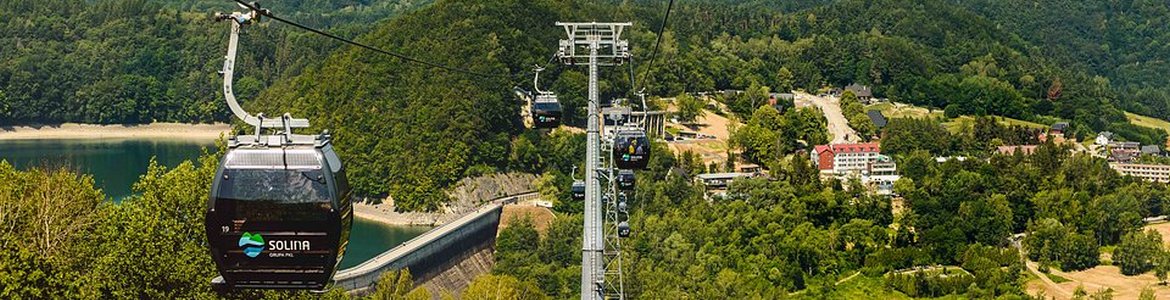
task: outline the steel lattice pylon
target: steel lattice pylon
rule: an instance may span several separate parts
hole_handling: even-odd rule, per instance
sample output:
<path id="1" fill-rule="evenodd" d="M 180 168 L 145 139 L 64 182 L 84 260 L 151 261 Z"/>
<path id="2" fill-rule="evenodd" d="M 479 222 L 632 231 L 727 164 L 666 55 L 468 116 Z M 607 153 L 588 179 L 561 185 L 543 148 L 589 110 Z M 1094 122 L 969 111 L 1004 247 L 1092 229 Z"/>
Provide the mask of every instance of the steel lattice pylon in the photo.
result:
<path id="1" fill-rule="evenodd" d="M 618 205 L 623 199 L 628 202 L 633 197 L 633 193 L 626 194 L 619 190 L 612 156 L 606 154 L 605 167 L 607 186 L 606 192 L 603 197 L 604 207 L 605 224 L 603 229 L 605 246 L 604 257 L 605 272 L 603 276 L 606 284 L 603 285 L 602 295 L 604 299 L 624 299 L 624 276 L 622 270 L 621 239 L 618 226 L 624 215 L 628 219 L 626 212 L 619 209 Z M 611 153 L 614 144 L 612 137 L 602 137 L 605 141 L 604 146 L 605 153 Z"/>
<path id="2" fill-rule="evenodd" d="M 605 205 L 616 200 L 612 162 L 602 163 L 598 84 L 598 66 L 614 66 L 624 64 L 630 57 L 628 42 L 620 38 L 624 29 L 632 23 L 605 23 L 591 22 L 575 23 L 557 22 L 556 25 L 564 28 L 567 38 L 560 41 L 557 56 L 561 62 L 570 65 L 588 65 L 589 73 L 585 176 L 585 193 L 582 256 L 581 299 L 593 300 L 613 297 L 624 299 L 623 287 L 621 281 L 620 248 L 610 248 L 611 240 L 616 240 L 616 222 L 609 231 L 605 226 Z M 602 202 L 603 194 L 610 194 L 609 201 Z M 603 190 L 601 182 L 604 178 L 609 188 Z M 617 268 L 610 272 L 611 265 Z M 615 253 L 611 259 L 609 253 Z M 612 235 L 612 239 L 605 238 Z"/>

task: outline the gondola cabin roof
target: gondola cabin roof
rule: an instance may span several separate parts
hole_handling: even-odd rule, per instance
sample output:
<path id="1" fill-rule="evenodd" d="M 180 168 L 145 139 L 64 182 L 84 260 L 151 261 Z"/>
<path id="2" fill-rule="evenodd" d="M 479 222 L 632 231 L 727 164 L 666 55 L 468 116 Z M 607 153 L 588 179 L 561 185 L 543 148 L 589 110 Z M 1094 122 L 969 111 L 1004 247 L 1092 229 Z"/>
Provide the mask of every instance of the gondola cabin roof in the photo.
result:
<path id="1" fill-rule="evenodd" d="M 321 169 L 323 165 L 322 161 L 323 157 L 315 148 L 288 149 L 276 148 L 240 148 L 228 152 L 225 156 L 225 160 L 224 167 L 232 169 Z"/>
<path id="2" fill-rule="evenodd" d="M 306 135 L 275 135 L 249 136 L 234 136 L 229 139 L 228 150 L 223 159 L 224 168 L 235 169 L 322 169 L 327 160 L 332 172 L 339 172 L 342 164 L 340 160 L 336 155 L 331 143 L 331 137 L 327 134 L 310 136 Z"/>
<path id="3" fill-rule="evenodd" d="M 559 103 L 557 95 L 549 93 L 550 94 L 540 94 L 535 97 L 534 103 Z"/>

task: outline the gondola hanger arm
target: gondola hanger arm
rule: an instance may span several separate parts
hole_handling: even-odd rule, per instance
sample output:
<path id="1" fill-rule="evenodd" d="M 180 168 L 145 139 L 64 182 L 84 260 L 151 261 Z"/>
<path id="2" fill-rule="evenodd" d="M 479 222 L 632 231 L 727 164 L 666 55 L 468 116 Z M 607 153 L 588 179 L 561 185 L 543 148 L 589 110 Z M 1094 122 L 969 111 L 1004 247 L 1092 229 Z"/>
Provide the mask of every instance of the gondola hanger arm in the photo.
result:
<path id="1" fill-rule="evenodd" d="M 311 127 L 308 119 L 284 118 L 275 118 L 267 119 L 253 115 L 244 110 L 236 98 L 233 89 L 234 68 L 238 50 L 239 33 L 243 26 L 258 22 L 263 15 L 269 14 L 268 10 L 264 9 L 257 10 L 251 9 L 248 13 L 234 12 L 230 14 L 217 13 L 214 19 L 218 21 L 231 21 L 231 29 L 228 48 L 223 68 L 220 72 L 223 77 L 223 90 L 226 102 L 234 115 L 248 124 L 258 128 L 271 128 L 280 129 L 303 128 Z M 252 3 L 253 7 L 259 8 L 258 3 Z"/>

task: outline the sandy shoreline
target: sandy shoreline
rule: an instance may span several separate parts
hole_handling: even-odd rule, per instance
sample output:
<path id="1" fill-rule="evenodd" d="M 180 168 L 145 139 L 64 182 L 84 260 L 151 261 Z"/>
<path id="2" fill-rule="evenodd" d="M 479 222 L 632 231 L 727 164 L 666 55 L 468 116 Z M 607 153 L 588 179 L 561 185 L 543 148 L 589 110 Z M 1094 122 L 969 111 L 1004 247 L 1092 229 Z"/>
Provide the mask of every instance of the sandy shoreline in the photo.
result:
<path id="1" fill-rule="evenodd" d="M 0 140 L 34 140 L 59 139 L 159 139 L 205 141 L 210 141 L 218 139 L 230 130 L 230 125 L 221 123 L 209 124 L 158 123 L 139 125 L 98 125 L 67 123 L 58 125 L 24 126 L 0 126 Z"/>
<path id="2" fill-rule="evenodd" d="M 460 214 L 437 213 L 415 213 L 417 212 L 404 213 L 394 212 L 389 205 L 379 204 L 375 205 L 363 203 L 354 203 L 353 210 L 355 217 L 372 221 L 388 225 L 401 226 L 438 226 L 444 224 L 460 217 Z"/>

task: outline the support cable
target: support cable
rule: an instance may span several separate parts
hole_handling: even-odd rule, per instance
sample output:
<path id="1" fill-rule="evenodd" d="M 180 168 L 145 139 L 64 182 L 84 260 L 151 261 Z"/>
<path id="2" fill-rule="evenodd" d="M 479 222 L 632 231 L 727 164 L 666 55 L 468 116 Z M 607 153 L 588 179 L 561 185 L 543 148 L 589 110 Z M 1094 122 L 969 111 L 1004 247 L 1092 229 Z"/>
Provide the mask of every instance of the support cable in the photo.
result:
<path id="1" fill-rule="evenodd" d="M 496 78 L 528 77 L 529 73 L 511 75 L 495 74 L 482 73 L 462 68 L 452 67 L 415 58 L 402 54 L 386 50 L 361 43 L 345 38 L 289 20 L 276 16 L 270 11 L 265 9 L 261 9 L 257 3 L 251 3 L 241 0 L 233 0 L 238 4 L 262 15 L 282 23 L 329 38 L 348 44 L 379 53 L 397 58 L 407 62 L 423 65 L 448 71 L 481 77 Z"/>
<path id="2" fill-rule="evenodd" d="M 658 31 L 656 42 L 650 58 L 649 63 L 646 70 L 643 72 L 641 84 L 638 85 L 641 86 L 645 83 L 646 77 L 651 70 L 653 68 L 656 56 L 657 56 L 659 47 L 663 37 L 664 30 L 668 23 L 669 17 L 674 4 L 674 0 L 670 0 L 664 17 L 661 25 Z"/>

